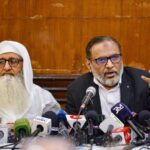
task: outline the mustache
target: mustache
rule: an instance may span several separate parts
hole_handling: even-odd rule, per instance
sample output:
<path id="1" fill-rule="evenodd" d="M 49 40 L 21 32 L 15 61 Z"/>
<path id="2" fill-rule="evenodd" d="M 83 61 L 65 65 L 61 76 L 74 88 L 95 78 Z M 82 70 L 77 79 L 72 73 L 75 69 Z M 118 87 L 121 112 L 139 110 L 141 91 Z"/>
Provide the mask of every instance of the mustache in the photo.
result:
<path id="1" fill-rule="evenodd" d="M 114 73 L 118 74 L 118 71 L 114 69 L 113 70 L 109 70 L 104 72 L 104 74 Z"/>
<path id="2" fill-rule="evenodd" d="M 11 76 L 16 76 L 12 73 L 4 73 L 0 76 L 10 75 Z"/>

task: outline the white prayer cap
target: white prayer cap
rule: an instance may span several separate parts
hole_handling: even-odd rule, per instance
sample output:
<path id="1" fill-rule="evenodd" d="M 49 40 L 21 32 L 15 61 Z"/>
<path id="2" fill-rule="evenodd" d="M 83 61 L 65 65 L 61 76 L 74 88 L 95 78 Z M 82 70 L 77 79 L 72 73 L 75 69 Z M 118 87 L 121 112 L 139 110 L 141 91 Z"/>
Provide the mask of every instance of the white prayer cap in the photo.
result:
<path id="1" fill-rule="evenodd" d="M 12 52 L 17 54 L 21 56 L 20 52 L 16 49 L 18 48 L 16 48 L 12 45 L 6 45 L 9 43 L 3 42 L 2 43 L 0 46 L 0 54 L 9 53 L 7 52 Z"/>

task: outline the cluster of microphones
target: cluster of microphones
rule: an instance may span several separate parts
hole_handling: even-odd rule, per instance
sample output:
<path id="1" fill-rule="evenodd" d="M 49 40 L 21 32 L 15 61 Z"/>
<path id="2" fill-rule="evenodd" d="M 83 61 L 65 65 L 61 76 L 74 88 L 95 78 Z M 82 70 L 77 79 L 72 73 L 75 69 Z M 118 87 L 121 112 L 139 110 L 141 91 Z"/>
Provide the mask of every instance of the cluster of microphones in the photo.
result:
<path id="1" fill-rule="evenodd" d="M 33 138 L 37 137 L 62 136 L 63 138 L 70 139 L 76 145 L 91 144 L 95 144 L 101 146 L 127 145 L 133 147 L 144 145 L 150 145 L 150 111 L 144 110 L 138 114 L 136 114 L 129 109 L 126 105 L 121 102 L 118 103 L 111 108 L 111 113 L 110 117 L 106 118 L 99 115 L 96 111 L 92 110 L 86 110 L 87 106 L 91 103 L 92 99 L 95 95 L 96 91 L 94 87 L 90 87 L 86 90 L 86 94 L 82 102 L 79 113 L 76 115 L 71 115 L 67 114 L 64 110 L 60 110 L 55 113 L 52 111 L 48 111 L 41 116 L 35 117 L 32 121 L 25 118 L 22 118 L 15 121 L 13 129 L 13 134 L 6 125 L 0 125 L 0 144 L 7 143 L 12 143 L 0 147 L 0 149 L 6 148 L 6 147 L 11 145 L 15 149 L 21 142 L 21 141 L 27 137 Z"/>

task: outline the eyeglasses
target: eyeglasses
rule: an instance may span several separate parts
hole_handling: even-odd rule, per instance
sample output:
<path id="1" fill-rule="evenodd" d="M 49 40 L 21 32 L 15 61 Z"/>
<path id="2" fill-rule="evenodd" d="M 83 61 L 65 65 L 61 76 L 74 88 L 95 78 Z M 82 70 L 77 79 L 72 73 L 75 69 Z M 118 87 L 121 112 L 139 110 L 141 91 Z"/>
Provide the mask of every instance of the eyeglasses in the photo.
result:
<path id="1" fill-rule="evenodd" d="M 91 61 L 95 61 L 98 65 L 106 65 L 108 62 L 108 60 L 111 60 L 112 63 L 116 63 L 120 62 L 121 58 L 122 55 L 120 54 L 117 54 L 113 55 L 109 57 L 101 57 L 93 60 Z"/>
<path id="2" fill-rule="evenodd" d="M 4 68 L 4 67 L 7 61 L 11 68 L 12 67 L 17 67 L 19 63 L 23 61 L 22 59 L 15 58 L 11 58 L 7 60 L 8 59 L 2 59 L 4 58 L 0 59 L 0 68 Z"/>

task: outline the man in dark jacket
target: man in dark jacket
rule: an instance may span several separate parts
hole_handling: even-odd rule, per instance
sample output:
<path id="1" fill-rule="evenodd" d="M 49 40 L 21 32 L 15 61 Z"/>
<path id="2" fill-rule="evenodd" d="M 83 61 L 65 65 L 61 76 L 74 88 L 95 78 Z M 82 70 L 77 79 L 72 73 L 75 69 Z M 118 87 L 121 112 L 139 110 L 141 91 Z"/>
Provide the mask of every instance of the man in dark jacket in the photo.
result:
<path id="1" fill-rule="evenodd" d="M 122 57 L 121 47 L 118 41 L 112 37 L 106 36 L 97 36 L 90 40 L 86 48 L 87 65 L 89 72 L 81 76 L 72 83 L 71 84 L 68 89 L 67 101 L 66 110 L 69 114 L 78 114 L 82 101 L 82 100 L 86 93 L 86 90 L 91 86 L 95 87 L 96 91 L 96 95 L 92 98 L 92 103 L 87 106 L 87 110 L 95 110 L 99 114 L 103 114 L 106 118 L 110 115 L 112 106 L 119 102 L 123 102 L 125 104 L 133 111 L 138 113 L 142 110 L 148 110 L 150 107 L 150 97 L 148 83 L 141 79 L 142 74 L 143 75 L 148 77 L 150 75 L 146 72 L 135 68 L 128 67 L 124 67 Z"/>

